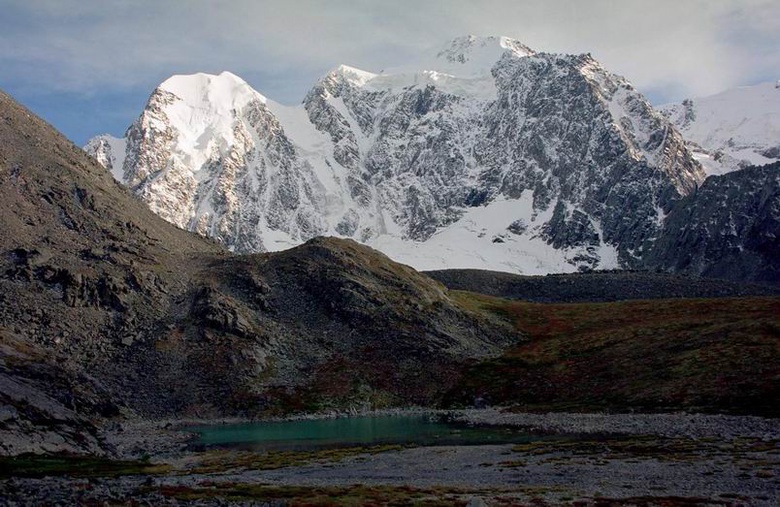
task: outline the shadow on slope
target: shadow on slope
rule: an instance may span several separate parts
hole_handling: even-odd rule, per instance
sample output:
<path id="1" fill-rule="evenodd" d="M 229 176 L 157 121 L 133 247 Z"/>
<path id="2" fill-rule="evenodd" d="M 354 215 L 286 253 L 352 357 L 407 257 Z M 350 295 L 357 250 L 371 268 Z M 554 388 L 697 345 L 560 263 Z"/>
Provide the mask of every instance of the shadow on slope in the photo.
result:
<path id="1" fill-rule="evenodd" d="M 413 403 L 427 405 L 437 402 L 443 392 L 457 380 L 462 365 L 466 359 L 494 357 L 520 336 L 504 318 L 463 309 L 449 297 L 449 291 L 436 281 L 351 240 L 318 237 L 298 247 L 279 253 L 229 258 L 209 266 L 202 276 L 210 278 L 210 285 L 197 293 L 194 304 L 198 330 L 211 337 L 229 334 L 246 337 L 243 347 L 249 355 L 260 344 L 269 356 L 267 367 L 245 395 L 247 405 L 309 410 L 344 407 L 373 407 Z"/>
<path id="2" fill-rule="evenodd" d="M 658 273 L 642 271 L 597 271 L 581 273 L 534 276 L 470 269 L 452 269 L 424 272 L 445 285 L 450 289 L 469 291 L 497 297 L 547 303 L 564 302 L 602 302 L 647 299 L 688 298 L 711 298 L 780 295 L 780 287 L 737 282 L 680 274 Z"/>

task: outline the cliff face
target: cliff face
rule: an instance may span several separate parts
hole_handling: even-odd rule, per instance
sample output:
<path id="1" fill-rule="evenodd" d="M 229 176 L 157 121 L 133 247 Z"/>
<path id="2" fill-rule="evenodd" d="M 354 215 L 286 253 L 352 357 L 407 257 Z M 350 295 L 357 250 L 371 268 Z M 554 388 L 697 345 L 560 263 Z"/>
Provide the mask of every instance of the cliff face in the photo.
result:
<path id="1" fill-rule="evenodd" d="M 749 167 L 723 175 L 709 177 L 697 191 L 680 201 L 666 220 L 663 232 L 645 258 L 646 266 L 676 271 L 688 272 L 710 277 L 753 281 L 770 284 L 780 284 L 780 162 L 758 167 Z"/>

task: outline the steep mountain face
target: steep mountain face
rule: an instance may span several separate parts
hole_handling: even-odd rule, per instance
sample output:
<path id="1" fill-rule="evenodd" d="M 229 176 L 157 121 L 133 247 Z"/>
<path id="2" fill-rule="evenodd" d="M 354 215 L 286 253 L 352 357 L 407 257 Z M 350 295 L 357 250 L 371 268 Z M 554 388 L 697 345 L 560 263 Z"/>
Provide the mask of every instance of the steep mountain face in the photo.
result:
<path id="1" fill-rule="evenodd" d="M 168 224 L 109 176 L 103 167 L 5 94 L 0 95 L 0 328 L 0 454 L 48 451 L 98 452 L 107 449 L 100 437 L 100 422 L 113 417 L 211 416 L 336 407 L 379 406 L 434 403 L 457 378 L 465 361 L 494 356 L 521 337 L 510 324 L 492 314 L 476 312 L 452 299 L 445 287 L 367 247 L 348 240 L 320 238 L 282 253 L 234 257 L 215 242 Z"/>
<path id="2" fill-rule="evenodd" d="M 666 220 L 666 227 L 645 258 L 647 265 L 713 277 L 755 281 L 776 284 L 780 283 L 780 161 L 776 163 L 758 167 L 752 166 L 720 176 L 709 176 L 699 189 L 679 202 Z"/>
<path id="3" fill-rule="evenodd" d="M 763 83 L 758 85 L 735 88 L 712 96 L 684 100 L 681 104 L 663 105 L 659 109 L 681 132 L 693 151 L 695 158 L 701 162 L 708 174 L 719 175 L 751 165 L 764 165 L 780 159 L 780 85 L 773 83 Z"/>
<path id="4" fill-rule="evenodd" d="M 311 168 L 300 160 L 278 121 L 268 108 L 266 99 L 234 75 L 226 73 L 219 76 L 177 76 L 163 83 L 152 95 L 141 117 L 128 129 L 125 141 L 103 138 L 92 141 L 88 149 L 122 181 L 131 187 L 156 213 L 175 225 L 215 238 L 238 252 L 265 251 L 263 236 L 257 230 L 272 230 L 288 237 L 303 240 L 325 232 L 313 200 L 322 193 L 311 188 L 316 181 L 311 172 Z"/>
<path id="5" fill-rule="evenodd" d="M 374 74 L 342 65 L 316 83 L 299 107 L 285 107 L 265 98 L 232 74 L 176 76 L 158 86 L 141 116 L 120 140 L 104 136 L 92 140 L 86 148 L 160 215 L 178 226 L 211 236 L 238 253 L 285 249 L 321 234 L 354 238 L 417 268 L 471 267 L 535 273 L 636 265 L 662 229 L 662 220 L 677 200 L 693 191 L 705 176 L 675 128 L 623 79 L 608 72 L 588 55 L 571 56 L 537 53 L 516 41 L 505 38 L 459 37 L 421 66 Z"/>

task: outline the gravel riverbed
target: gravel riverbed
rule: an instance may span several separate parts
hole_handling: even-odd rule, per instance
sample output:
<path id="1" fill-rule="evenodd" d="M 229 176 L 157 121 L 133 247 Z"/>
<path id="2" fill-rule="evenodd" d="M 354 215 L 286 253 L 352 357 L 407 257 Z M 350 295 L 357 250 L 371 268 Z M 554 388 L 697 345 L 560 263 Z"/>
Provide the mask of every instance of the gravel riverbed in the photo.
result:
<path id="1" fill-rule="evenodd" d="M 525 428 L 531 431 L 578 434 L 599 434 L 648 435 L 668 437 L 710 438 L 731 439 L 741 437 L 771 440 L 780 438 L 780 420 L 757 417 L 677 413 L 669 414 L 542 413 L 544 414 L 508 412 L 496 409 L 452 411 L 452 420 L 476 424 L 513 426 Z"/>

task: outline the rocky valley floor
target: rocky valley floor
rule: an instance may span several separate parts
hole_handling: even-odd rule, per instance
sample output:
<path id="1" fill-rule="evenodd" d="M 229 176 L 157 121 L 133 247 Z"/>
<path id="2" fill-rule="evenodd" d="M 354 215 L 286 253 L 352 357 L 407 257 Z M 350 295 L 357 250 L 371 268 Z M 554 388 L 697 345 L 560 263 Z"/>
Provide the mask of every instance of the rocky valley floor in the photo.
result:
<path id="1" fill-rule="evenodd" d="M 126 462 L 71 462 L 58 468 L 51 462 L 32 464 L 21 459 L 3 461 L 0 495 L 8 505 L 119 503 L 207 505 L 242 504 L 430 504 L 455 505 L 481 501 L 488 505 L 527 504 L 654 505 L 776 505 L 780 498 L 780 421 L 754 417 L 675 414 L 518 414 L 491 410 L 435 412 L 463 422 L 517 426 L 547 437 L 543 440 L 521 444 L 417 447 L 393 445 L 301 451 L 256 452 L 219 449 L 194 451 L 187 447 L 183 435 L 168 424 L 126 424 L 120 433 L 116 427 L 106 435 Z M 47 464 L 52 475 L 43 477 Z"/>

